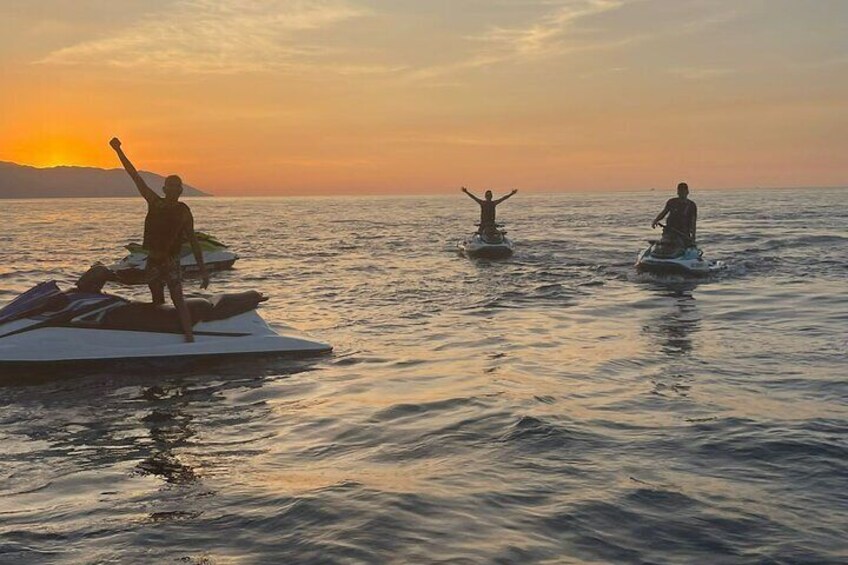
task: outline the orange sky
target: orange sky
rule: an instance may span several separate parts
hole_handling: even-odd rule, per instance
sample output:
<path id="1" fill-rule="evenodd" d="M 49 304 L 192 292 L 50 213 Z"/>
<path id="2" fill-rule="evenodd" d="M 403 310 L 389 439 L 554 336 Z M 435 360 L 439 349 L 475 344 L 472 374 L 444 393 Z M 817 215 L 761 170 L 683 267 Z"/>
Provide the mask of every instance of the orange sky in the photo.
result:
<path id="1" fill-rule="evenodd" d="M 116 134 L 139 169 L 180 174 L 190 184 L 219 195 L 443 192 L 461 185 L 546 191 L 670 187 L 683 178 L 696 187 L 844 185 L 848 176 L 848 43 L 848 3 L 841 0 L 467 0 L 189 0 L 33 1 L 0 3 L 0 160 L 43 166 L 66 164 L 118 167 L 107 141 Z"/>

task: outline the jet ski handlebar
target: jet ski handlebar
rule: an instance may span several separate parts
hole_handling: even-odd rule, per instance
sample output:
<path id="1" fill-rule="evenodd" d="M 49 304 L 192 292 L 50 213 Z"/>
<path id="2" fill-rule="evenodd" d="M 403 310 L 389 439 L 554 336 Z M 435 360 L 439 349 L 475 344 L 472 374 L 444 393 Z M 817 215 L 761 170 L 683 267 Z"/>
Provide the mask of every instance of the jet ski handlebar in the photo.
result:
<path id="1" fill-rule="evenodd" d="M 667 229 L 674 232 L 682 237 L 691 245 L 695 245 L 694 239 L 688 234 L 682 231 L 667 225 L 657 222 L 657 224 L 664 229 Z"/>

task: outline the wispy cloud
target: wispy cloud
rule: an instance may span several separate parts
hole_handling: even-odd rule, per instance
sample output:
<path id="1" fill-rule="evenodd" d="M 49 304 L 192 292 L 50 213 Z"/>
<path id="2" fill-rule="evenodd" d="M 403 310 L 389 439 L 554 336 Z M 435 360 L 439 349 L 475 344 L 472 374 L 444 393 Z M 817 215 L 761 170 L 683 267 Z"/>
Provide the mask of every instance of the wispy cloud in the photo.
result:
<path id="1" fill-rule="evenodd" d="M 485 42 L 505 55 L 516 56 L 535 57 L 553 54 L 562 50 L 567 45 L 563 42 L 579 20 L 621 8 L 625 4 L 624 0 L 564 0 L 557 2 L 547 2 L 556 7 L 540 20 L 528 26 L 515 28 L 495 27 L 474 39 Z"/>
<path id="2" fill-rule="evenodd" d="M 459 61 L 417 69 L 408 75 L 414 79 L 429 79 L 458 72 L 519 60 L 538 59 L 573 52 L 621 47 L 637 39 L 632 37 L 609 39 L 577 39 L 578 23 L 582 20 L 621 8 L 630 0 L 540 0 L 529 3 L 545 9 L 545 13 L 534 21 L 523 26 L 511 27 L 495 26 L 482 33 L 466 37 L 477 47 L 471 55 Z"/>
<path id="3" fill-rule="evenodd" d="M 230 73 L 303 67 L 304 63 L 325 57 L 330 52 L 327 48 L 293 40 L 300 33 L 320 29 L 366 14 L 363 10 L 343 0 L 178 0 L 167 10 L 148 16 L 133 27 L 102 38 L 87 41 L 60 49 L 49 54 L 39 62 L 44 64 L 85 65 L 95 64 L 131 68 L 135 67 L 201 73 Z M 375 72 L 382 70 L 371 66 L 343 67 L 344 72 Z"/>
<path id="4" fill-rule="evenodd" d="M 191 74 L 233 74 L 247 72 L 317 73 L 350 76 L 394 76 L 405 82 L 432 85 L 447 84 L 471 71 L 512 63 L 531 63 L 583 52 L 619 49 L 666 35 L 688 34 L 733 18 L 735 10 L 707 14 L 659 31 L 621 26 L 621 18 L 609 20 L 603 17 L 646 0 L 493 0 L 488 21 L 474 21 L 475 29 L 453 38 L 456 49 L 445 49 L 435 53 L 398 49 L 394 51 L 378 41 L 369 43 L 360 36 L 355 44 L 342 24 L 371 15 L 378 22 L 391 22 L 393 0 L 372 1 L 366 9 L 359 0 L 173 0 L 165 7 L 140 19 L 135 26 L 55 50 L 37 62 L 42 64 L 74 66 L 105 66 L 143 71 L 174 71 L 193 81 Z M 711 78 L 704 69 L 701 75 L 681 69 L 679 74 L 687 78 Z M 524 24 L 504 24 L 506 14 L 510 22 L 522 19 Z"/>
<path id="5" fill-rule="evenodd" d="M 523 25 L 507 27 L 497 24 L 478 34 L 469 35 L 465 38 L 472 46 L 464 56 L 450 62 L 420 67 L 406 72 L 405 77 L 415 81 L 422 80 L 430 82 L 459 74 L 471 70 L 512 63 L 530 64 L 548 59 L 597 51 L 612 51 L 666 38 L 702 33 L 711 28 L 729 23 L 739 17 L 741 8 L 719 1 L 715 7 L 706 5 L 707 10 L 689 15 L 673 14 L 674 23 L 659 29 L 629 26 L 621 27 L 621 18 L 614 24 L 601 18 L 638 4 L 649 4 L 648 0 L 500 0 L 499 5 L 518 6 L 536 11 L 536 17 Z M 689 80 L 704 80 L 734 73 L 734 69 L 716 68 L 677 68 L 669 71 Z"/>

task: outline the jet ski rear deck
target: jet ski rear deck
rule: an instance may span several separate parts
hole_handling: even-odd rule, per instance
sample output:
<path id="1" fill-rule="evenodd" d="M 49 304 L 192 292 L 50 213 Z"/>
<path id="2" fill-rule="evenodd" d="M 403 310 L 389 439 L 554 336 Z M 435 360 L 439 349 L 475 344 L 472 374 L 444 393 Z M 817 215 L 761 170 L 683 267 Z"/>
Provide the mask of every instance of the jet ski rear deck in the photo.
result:
<path id="1" fill-rule="evenodd" d="M 255 311 L 263 296 L 255 292 L 220 295 L 210 300 L 199 298 L 188 300 L 194 323 L 195 343 L 185 343 L 174 307 L 131 302 L 113 295 L 60 290 L 54 282 L 38 285 L 0 310 L 0 368 L 19 367 L 63 367 L 68 365 L 112 363 L 122 361 L 143 361 L 214 358 L 249 355 L 299 357 L 324 354 L 333 350 L 330 345 L 312 339 L 285 325 L 275 332 Z"/>
<path id="2" fill-rule="evenodd" d="M 726 268 L 725 263 L 718 261 L 709 261 L 703 258 L 703 252 L 697 247 L 693 245 L 681 249 L 679 253 L 668 255 L 655 252 L 659 242 L 650 240 L 650 246 L 640 253 L 635 264 L 636 269 L 641 272 L 648 272 L 658 274 L 680 274 L 690 276 L 706 276 Z"/>
<path id="3" fill-rule="evenodd" d="M 459 249 L 467 256 L 473 258 L 498 259 L 510 257 L 514 251 L 514 244 L 506 235 L 507 232 L 501 229 L 495 229 L 488 232 L 477 232 L 471 235 L 458 245 Z M 503 227 L 499 224 L 497 228 Z"/>

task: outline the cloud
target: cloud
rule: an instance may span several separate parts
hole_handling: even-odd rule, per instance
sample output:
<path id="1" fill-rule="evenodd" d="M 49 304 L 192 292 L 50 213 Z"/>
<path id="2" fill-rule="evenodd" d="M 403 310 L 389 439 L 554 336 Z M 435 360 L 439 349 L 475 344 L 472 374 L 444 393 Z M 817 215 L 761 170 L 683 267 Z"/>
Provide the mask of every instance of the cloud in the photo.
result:
<path id="1" fill-rule="evenodd" d="M 621 17 L 617 22 L 607 21 L 605 26 L 592 20 L 638 4 L 648 5 L 647 0 L 498 0 L 498 5 L 523 8 L 529 12 L 536 12 L 536 19 L 520 26 L 491 26 L 484 32 L 464 37 L 473 47 L 462 57 L 450 62 L 422 67 L 404 72 L 404 76 L 411 81 L 433 81 L 472 70 L 512 63 L 530 64 L 548 59 L 587 52 L 617 50 L 661 39 L 702 33 L 711 28 L 723 25 L 738 18 L 741 9 L 734 4 L 727 6 L 725 2 L 719 2 L 715 5 L 705 4 L 706 13 L 670 14 L 674 22 L 660 29 L 647 29 L 643 26 L 622 26 Z M 733 69 L 717 68 L 676 68 L 668 71 L 688 80 L 702 80 L 715 78 L 737 72 Z M 614 32 L 610 26 L 616 26 L 618 31 Z"/>
<path id="2" fill-rule="evenodd" d="M 547 3 L 557 6 L 554 10 L 547 14 L 543 18 L 529 26 L 514 28 L 495 27 L 484 34 L 473 39 L 485 42 L 507 55 L 536 57 L 554 54 L 562 50 L 565 45 L 564 41 L 578 20 L 621 8 L 626 3 L 622 0 L 566 0 L 564 1 Z"/>
<path id="3" fill-rule="evenodd" d="M 477 47 L 472 54 L 464 59 L 450 63 L 425 67 L 409 73 L 408 77 L 416 80 L 432 78 L 513 61 L 544 58 L 573 52 L 617 48 L 641 39 L 637 36 L 609 39 L 586 40 L 585 36 L 579 39 L 578 21 L 622 8 L 629 0 L 542 0 L 533 2 L 521 2 L 522 6 L 546 7 L 546 12 L 530 24 L 519 27 L 494 26 L 485 32 L 467 37 Z"/>
<path id="4" fill-rule="evenodd" d="M 178 0 L 170 9 L 146 17 L 136 26 L 105 37 L 62 48 L 47 55 L 38 63 L 62 65 L 105 65 L 128 68 L 138 67 L 199 73 L 232 73 L 303 67 L 306 63 L 320 59 L 331 53 L 330 49 L 293 41 L 297 34 L 320 29 L 364 15 L 364 11 L 343 0 L 267 0 L 260 2 L 249 0 Z M 375 68 L 363 66 L 358 69 L 365 72 L 375 72 Z M 357 72 L 357 67 L 346 67 L 345 72 Z"/>

